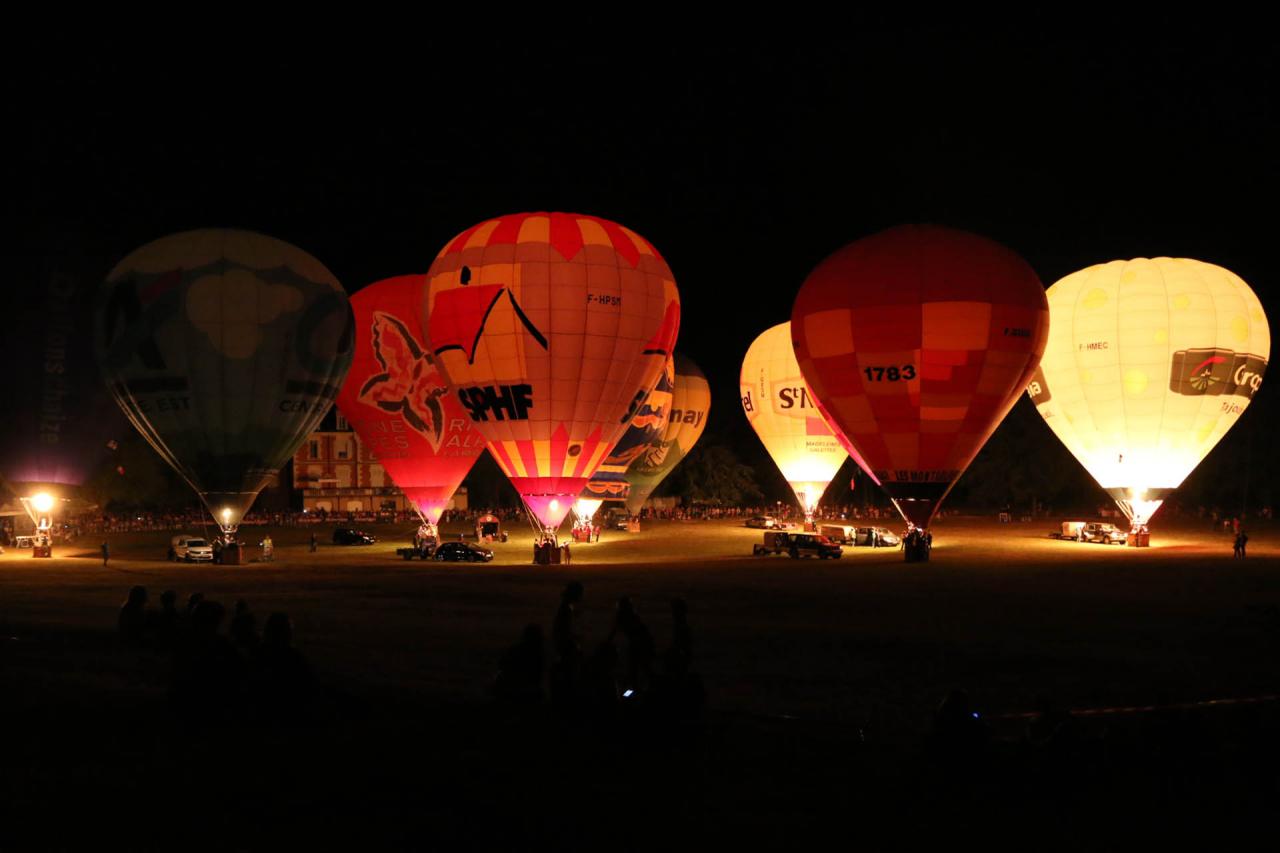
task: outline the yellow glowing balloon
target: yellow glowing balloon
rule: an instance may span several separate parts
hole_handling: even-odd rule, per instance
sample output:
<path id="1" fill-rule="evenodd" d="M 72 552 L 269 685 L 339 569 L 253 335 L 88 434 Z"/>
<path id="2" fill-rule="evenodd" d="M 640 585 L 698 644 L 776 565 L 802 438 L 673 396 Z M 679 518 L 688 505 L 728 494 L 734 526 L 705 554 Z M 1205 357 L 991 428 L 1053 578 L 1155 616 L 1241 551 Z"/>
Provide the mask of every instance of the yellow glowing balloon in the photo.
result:
<path id="1" fill-rule="evenodd" d="M 803 378 L 792 346 L 790 326 L 789 322 L 769 328 L 752 343 L 743 362 L 740 383 L 741 401 L 747 418 L 796 495 L 807 517 L 811 518 L 822 494 L 848 456 L 819 411 L 816 401 Z"/>
<path id="2" fill-rule="evenodd" d="M 1050 334 L 1044 357 L 1028 391 L 1039 412 L 1061 440 L 1137 526 L 1142 525 L 1236 422 L 1259 388 L 1269 355 L 1269 327 L 1258 298 L 1242 279 L 1222 267 L 1189 259 L 1157 258 L 1110 262 L 1069 275 L 1049 288 Z"/>

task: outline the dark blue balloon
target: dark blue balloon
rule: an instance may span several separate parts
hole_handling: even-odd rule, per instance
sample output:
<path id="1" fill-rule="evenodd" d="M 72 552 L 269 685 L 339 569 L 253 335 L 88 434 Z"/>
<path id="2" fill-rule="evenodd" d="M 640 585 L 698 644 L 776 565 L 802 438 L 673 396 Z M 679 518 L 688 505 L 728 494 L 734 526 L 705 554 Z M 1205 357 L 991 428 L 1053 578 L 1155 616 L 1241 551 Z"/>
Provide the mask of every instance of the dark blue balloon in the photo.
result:
<path id="1" fill-rule="evenodd" d="M 19 280 L 11 283 L 10 294 L 3 317 L 2 349 L 5 368 L 0 400 L 0 481 L 18 494 L 27 494 L 33 485 L 79 487 L 89 479 L 128 427 L 103 383 L 96 361 L 91 330 L 93 298 L 107 269 L 69 255 L 58 257 L 29 257 L 25 264 L 19 264 Z"/>

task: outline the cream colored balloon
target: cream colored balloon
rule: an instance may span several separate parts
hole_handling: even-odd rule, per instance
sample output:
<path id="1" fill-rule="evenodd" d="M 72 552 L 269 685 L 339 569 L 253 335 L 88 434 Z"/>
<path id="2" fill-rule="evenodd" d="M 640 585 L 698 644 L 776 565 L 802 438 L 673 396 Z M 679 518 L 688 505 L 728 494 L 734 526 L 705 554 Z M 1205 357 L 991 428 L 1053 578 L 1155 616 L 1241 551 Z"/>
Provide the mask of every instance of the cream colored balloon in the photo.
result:
<path id="1" fill-rule="evenodd" d="M 1100 264 L 1065 277 L 1049 289 L 1050 327 L 1048 346 L 1028 392 L 1042 416 L 1066 446 L 1127 513 L 1135 527 L 1143 524 L 1236 422 L 1257 391 L 1269 357 L 1270 338 L 1267 320 L 1257 297 L 1244 281 L 1223 267 L 1188 259 L 1154 258 Z"/>
<path id="2" fill-rule="evenodd" d="M 744 359 L 740 381 L 741 400 L 748 420 L 795 493 L 810 521 L 822 494 L 848 455 L 823 418 L 801 372 L 792 346 L 789 322 L 769 328 L 752 343 Z"/>

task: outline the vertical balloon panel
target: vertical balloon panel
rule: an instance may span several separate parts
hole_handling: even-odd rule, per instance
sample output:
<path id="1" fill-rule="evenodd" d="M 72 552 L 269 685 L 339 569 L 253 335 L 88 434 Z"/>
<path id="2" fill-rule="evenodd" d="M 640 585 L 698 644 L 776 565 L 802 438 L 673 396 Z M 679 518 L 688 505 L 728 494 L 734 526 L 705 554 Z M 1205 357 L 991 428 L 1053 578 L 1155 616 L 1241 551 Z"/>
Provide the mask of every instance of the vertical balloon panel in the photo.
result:
<path id="1" fill-rule="evenodd" d="M 574 214 L 534 213 L 493 218 L 462 233 L 444 248 L 429 271 L 424 323 L 432 349 L 498 463 L 544 527 L 557 527 L 591 476 L 623 434 L 656 381 L 673 348 L 679 325 L 679 301 L 674 279 L 659 253 L 641 236 L 607 220 Z"/>
<path id="2" fill-rule="evenodd" d="M 194 487 L 224 529 L 234 529 L 268 479 L 289 459 L 332 404 L 352 357 L 352 320 L 349 304 L 337 280 L 314 258 L 288 243 L 248 231 L 205 229 L 164 237 L 133 252 L 113 269 L 97 300 L 95 333 L 101 368 L 117 403 L 157 452 Z"/>

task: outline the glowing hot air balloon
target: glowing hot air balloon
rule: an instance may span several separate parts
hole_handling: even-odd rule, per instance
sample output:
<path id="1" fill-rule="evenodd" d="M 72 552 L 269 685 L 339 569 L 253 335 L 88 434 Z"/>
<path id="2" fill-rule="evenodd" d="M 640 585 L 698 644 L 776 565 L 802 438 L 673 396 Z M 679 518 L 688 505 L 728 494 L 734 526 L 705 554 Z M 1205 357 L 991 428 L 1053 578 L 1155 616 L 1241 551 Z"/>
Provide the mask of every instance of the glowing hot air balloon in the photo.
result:
<path id="1" fill-rule="evenodd" d="M 576 214 L 532 213 L 493 218 L 463 232 L 443 249 L 429 270 L 424 325 L 433 352 L 497 461 L 544 530 L 557 528 L 597 467 L 619 440 L 655 383 L 675 343 L 679 322 L 679 300 L 674 278 L 658 252 L 644 238 L 610 221 Z"/>
<path id="2" fill-rule="evenodd" d="M 5 393 L 10 403 L 0 420 L 0 504 L 6 503 L 6 492 L 11 492 L 36 523 L 36 555 L 49 556 L 54 517 L 64 508 L 82 509 L 89 505 L 82 488 L 128 428 L 102 382 L 92 344 L 92 295 L 100 284 L 102 271 L 61 246 L 46 253 L 23 253 L 10 274 L 17 287 L 8 307 L 4 331 Z"/>
<path id="3" fill-rule="evenodd" d="M 792 332 L 799 366 L 830 418 L 857 451 L 908 523 L 925 529 L 947 493 L 1025 388 L 1040 358 L 1048 332 L 1048 312 L 1042 284 L 1025 260 L 1001 245 L 969 233 L 933 226 L 902 226 L 856 241 L 824 260 L 805 281 L 792 310 Z"/>
<path id="4" fill-rule="evenodd" d="M 794 492 L 810 525 L 822 494 L 848 456 L 819 411 L 815 400 L 802 375 L 793 350 L 789 322 L 767 329 L 749 347 L 742 367 L 740 384 L 741 400 L 746 416 Z"/>
<path id="5" fill-rule="evenodd" d="M 579 513 L 578 506 L 586 508 L 596 501 L 592 514 L 602 501 L 626 501 L 631 487 L 626 473 L 630 465 L 660 439 L 667 426 L 674 382 L 674 360 L 669 357 L 654 389 L 647 395 L 623 436 L 597 469 L 585 488 L 574 512 Z"/>
<path id="6" fill-rule="evenodd" d="M 394 277 L 363 288 L 350 299 L 355 319 L 355 342 L 352 366 L 337 398 L 337 405 L 360 439 L 432 529 L 484 447 L 484 440 L 438 370 L 435 357 L 426 348 L 420 330 L 420 311 L 425 275 Z"/>
<path id="7" fill-rule="evenodd" d="M 312 256 L 285 242 L 247 231 L 205 228 L 156 240 L 131 253 L 111 271 L 96 303 L 96 343 L 101 367 L 119 407 L 158 453 L 194 487 L 229 540 L 259 492 L 314 429 L 335 399 L 352 356 L 352 315 L 346 296 L 334 276 Z"/>
<path id="8" fill-rule="evenodd" d="M 709 385 L 701 370 L 689 359 L 678 353 L 673 358 L 674 379 L 666 424 L 661 436 L 633 461 L 625 474 L 629 487 L 626 503 L 627 512 L 633 516 L 638 515 L 645 502 L 657 487 L 690 451 L 701 436 L 706 426 L 711 400 Z M 665 379 L 658 384 L 660 389 Z"/>
<path id="9" fill-rule="evenodd" d="M 1269 327 L 1259 300 L 1243 280 L 1221 267 L 1189 259 L 1157 258 L 1110 262 L 1077 272 L 1052 285 L 1047 294 L 1053 323 L 1041 366 L 1027 390 L 1045 421 L 1101 486 L 1113 496 L 1136 530 L 1146 525 L 1153 513 L 1237 421 L 1259 388 L 1269 355 Z"/>

